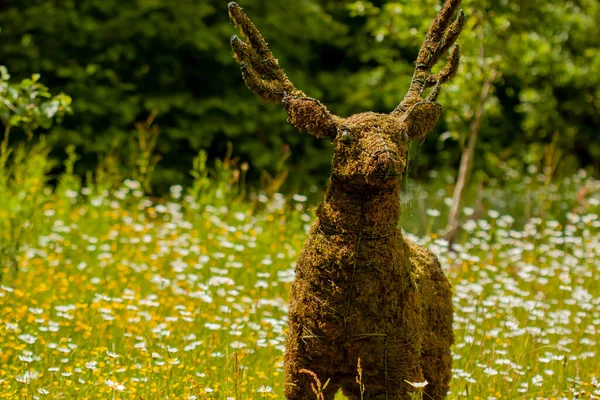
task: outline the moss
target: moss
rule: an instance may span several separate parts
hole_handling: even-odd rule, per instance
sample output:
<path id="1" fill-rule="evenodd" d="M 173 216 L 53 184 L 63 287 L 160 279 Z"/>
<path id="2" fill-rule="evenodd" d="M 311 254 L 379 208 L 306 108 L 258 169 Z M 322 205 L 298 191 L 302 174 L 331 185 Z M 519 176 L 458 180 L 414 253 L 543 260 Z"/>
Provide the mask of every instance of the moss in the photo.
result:
<path id="1" fill-rule="evenodd" d="M 407 240 L 395 225 L 399 212 L 399 191 L 393 190 L 361 197 L 345 191 L 341 183 L 329 186 L 329 199 L 321 204 L 317 213 L 319 217 L 312 228 L 297 265 L 297 276 L 292 288 L 289 316 L 290 330 L 287 338 L 286 367 L 287 399 L 311 398 L 312 392 L 298 371 L 303 368 L 311 369 L 323 379 L 330 379 L 331 387 L 342 388 L 350 398 L 360 398 L 355 380 L 357 362 L 361 359 L 367 398 L 405 398 L 410 388 L 405 381 L 420 382 L 426 379 L 430 382 L 428 393 L 434 398 L 444 398 L 451 375 L 452 309 L 450 285 L 434 255 Z M 345 210 L 358 209 L 359 220 L 340 218 Z"/>
<path id="2" fill-rule="evenodd" d="M 324 200 L 317 209 L 317 215 L 298 261 L 290 296 L 289 321 L 285 359 L 286 399 L 314 399 L 312 380 L 303 370 L 311 370 L 323 381 L 330 380 L 323 394 L 325 400 L 331 400 L 340 388 L 350 399 L 408 399 L 411 386 L 405 381 L 418 382 L 428 379 L 427 398 L 442 399 L 447 393 L 451 376 L 452 320 L 453 316 L 451 287 L 436 258 L 431 252 L 407 240 L 397 226 L 400 215 L 400 178 L 406 167 L 408 140 L 423 140 L 441 116 L 441 106 L 435 102 L 442 84 L 448 82 L 456 73 L 460 56 L 458 46 L 453 49 L 445 66 L 439 74 L 432 74 L 430 70 L 457 39 L 464 24 L 464 14 L 460 13 L 454 22 L 450 22 L 461 0 L 448 0 L 433 23 L 419 53 L 411 87 L 400 105 L 390 115 L 367 112 L 343 118 L 331 114 L 324 105 L 295 88 L 272 55 L 259 32 L 237 4 L 229 3 L 230 16 L 248 39 L 247 43 L 234 36 L 231 43 L 247 86 L 264 101 L 281 102 L 287 111 L 289 122 L 301 130 L 332 141 L 334 148 L 331 177 Z M 359 358 L 362 366 L 362 378 L 367 390 L 362 397 L 355 380 Z M 431 92 L 424 99 L 422 91 L 432 87 Z"/>

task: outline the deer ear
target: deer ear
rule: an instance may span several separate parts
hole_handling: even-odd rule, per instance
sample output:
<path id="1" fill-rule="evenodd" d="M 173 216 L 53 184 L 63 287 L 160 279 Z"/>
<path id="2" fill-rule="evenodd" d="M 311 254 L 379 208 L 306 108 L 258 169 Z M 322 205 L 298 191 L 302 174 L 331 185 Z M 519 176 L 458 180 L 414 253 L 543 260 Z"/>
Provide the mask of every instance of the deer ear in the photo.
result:
<path id="1" fill-rule="evenodd" d="M 407 131 L 406 132 L 410 139 L 415 139 L 422 140 L 434 127 L 441 115 L 442 109 L 442 105 L 429 101 L 422 101 L 415 104 L 406 112 L 402 118 L 403 122 L 406 124 Z"/>
<path id="2" fill-rule="evenodd" d="M 327 138 L 332 139 L 336 137 L 337 133 L 337 123 L 338 117 L 330 113 L 322 103 L 315 99 L 307 97 L 291 96 L 286 96 L 283 101 L 288 114 L 288 121 L 298 129 L 322 139 Z"/>

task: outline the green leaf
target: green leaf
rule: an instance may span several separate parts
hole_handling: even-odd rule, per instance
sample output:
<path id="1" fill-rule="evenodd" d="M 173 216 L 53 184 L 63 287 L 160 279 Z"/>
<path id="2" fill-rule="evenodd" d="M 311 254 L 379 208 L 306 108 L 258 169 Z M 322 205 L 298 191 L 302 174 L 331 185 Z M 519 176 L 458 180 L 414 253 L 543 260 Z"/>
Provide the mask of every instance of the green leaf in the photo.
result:
<path id="1" fill-rule="evenodd" d="M 54 100 L 43 104 L 41 107 L 41 110 L 44 116 L 45 117 L 51 120 L 57 113 L 59 111 L 59 107 L 60 105 L 59 101 Z"/>
<path id="2" fill-rule="evenodd" d="M 17 115 L 12 115 L 14 116 L 11 116 L 8 122 L 9 126 L 14 127 L 14 126 L 18 126 L 22 120 L 21 116 Z"/>

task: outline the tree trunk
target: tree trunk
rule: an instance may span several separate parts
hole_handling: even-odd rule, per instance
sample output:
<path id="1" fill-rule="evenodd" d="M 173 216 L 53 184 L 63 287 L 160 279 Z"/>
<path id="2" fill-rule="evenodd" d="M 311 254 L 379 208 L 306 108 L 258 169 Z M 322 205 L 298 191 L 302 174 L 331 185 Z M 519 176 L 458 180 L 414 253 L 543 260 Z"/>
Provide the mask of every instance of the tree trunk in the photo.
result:
<path id="1" fill-rule="evenodd" d="M 453 200 L 446 230 L 445 239 L 448 240 L 451 246 L 460 226 L 460 220 L 459 216 L 461 208 L 461 204 L 465 190 L 470 178 L 474 155 L 475 148 L 477 143 L 485 108 L 485 104 L 489 96 L 492 85 L 498 75 L 498 69 L 493 69 L 488 78 L 483 84 L 479 100 L 474 117 L 470 124 L 468 143 L 466 148 L 462 153 L 460 166 L 456 183 L 453 195 Z"/>

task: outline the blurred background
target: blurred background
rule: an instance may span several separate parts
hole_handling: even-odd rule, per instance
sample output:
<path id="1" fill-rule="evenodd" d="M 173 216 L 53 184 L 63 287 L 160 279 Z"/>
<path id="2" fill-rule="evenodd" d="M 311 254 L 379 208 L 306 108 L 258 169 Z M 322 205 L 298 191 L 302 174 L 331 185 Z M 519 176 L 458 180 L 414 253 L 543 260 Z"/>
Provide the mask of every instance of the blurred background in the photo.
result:
<path id="1" fill-rule="evenodd" d="M 99 159 L 113 158 L 125 166 L 135 163 L 140 149 L 151 152 L 154 169 L 151 183 L 155 193 L 163 193 L 170 185 L 190 183 L 193 160 L 201 149 L 207 152 L 209 163 L 228 154 L 249 166 L 248 181 L 258 183 L 261 177 L 286 175 L 285 185 L 294 190 L 315 183 L 320 187 L 331 169 L 329 144 L 298 132 L 286 122 L 286 114 L 280 106 L 262 104 L 245 86 L 228 41 L 238 31 L 227 16 L 227 0 L 4 0 L 0 2 L 0 64 L 5 65 L 15 81 L 38 74 L 53 93 L 64 92 L 73 98 L 72 113 L 44 132 L 57 160 L 65 159 L 67 145 L 73 145 L 80 158 L 75 171 L 82 174 L 96 166 Z M 468 19 L 460 41 L 463 57 L 459 75 L 444 89 L 438 101 L 445 107 L 442 119 L 424 143 L 412 144 L 410 177 L 427 180 L 432 169 L 456 176 L 463 156 L 469 152 L 467 176 L 472 168 L 478 181 L 517 179 L 525 172 L 548 168 L 570 174 L 580 168 L 600 171 L 600 4 L 597 0 L 463 0 Z M 390 112 L 401 100 L 408 88 L 416 55 L 430 23 L 443 2 L 438 0 L 365 1 L 339 0 L 297 0 L 293 1 L 239 0 L 240 4 L 254 21 L 292 81 L 307 94 L 323 101 L 333 113 L 343 116 L 364 111 Z M 15 130 L 10 143 L 28 140 L 26 135 Z"/>

